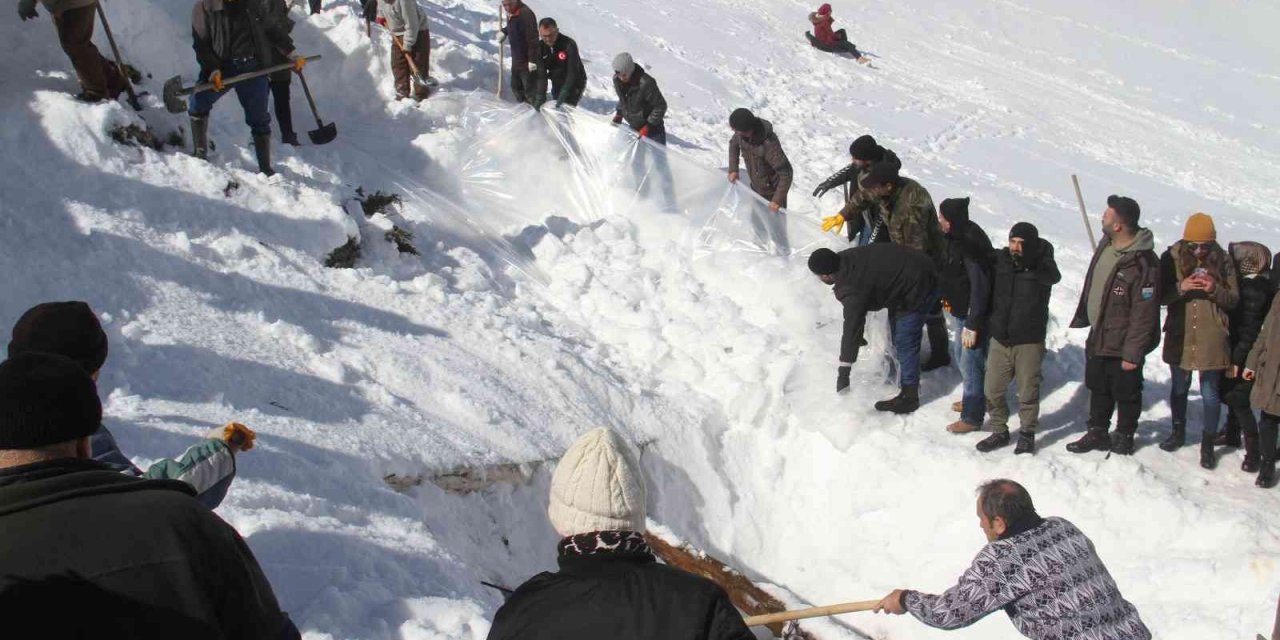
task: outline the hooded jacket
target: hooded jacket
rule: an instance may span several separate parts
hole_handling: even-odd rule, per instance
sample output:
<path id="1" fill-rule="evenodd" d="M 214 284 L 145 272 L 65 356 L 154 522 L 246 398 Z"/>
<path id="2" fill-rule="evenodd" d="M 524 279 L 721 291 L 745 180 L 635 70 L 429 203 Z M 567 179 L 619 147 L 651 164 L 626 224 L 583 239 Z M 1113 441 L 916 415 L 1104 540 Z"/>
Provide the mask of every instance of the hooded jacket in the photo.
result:
<path id="1" fill-rule="evenodd" d="M 834 276 L 835 282 L 833 292 L 844 308 L 844 319 L 841 345 L 840 362 L 846 364 L 856 362 L 864 332 L 867 313 L 886 309 L 892 311 L 908 311 L 918 309 L 930 302 L 937 289 L 937 280 L 933 263 L 926 255 L 911 248 L 889 243 L 878 243 L 845 250 L 839 253 L 840 265 Z"/>
<path id="2" fill-rule="evenodd" d="M 964 320 L 964 328 L 980 332 L 986 332 L 991 306 L 991 269 L 995 251 L 985 231 L 979 225 L 969 220 L 966 212 L 952 222 L 951 233 L 944 234 L 945 248 L 942 268 L 940 274 L 940 286 L 943 299 L 949 304 L 952 315 Z"/>
<path id="3" fill-rule="evenodd" d="M 821 10 L 809 14 L 809 20 L 813 26 L 814 37 L 819 41 L 825 44 L 830 45 L 835 44 L 837 41 L 833 28 L 834 19 L 830 14 L 830 6 L 824 5 L 828 9 L 825 13 Z"/>
<path id="4" fill-rule="evenodd" d="M 76 607 L 112 608 L 115 624 L 132 624 L 154 636 L 155 626 L 182 621 L 181 630 L 165 626 L 166 632 L 188 638 L 227 638 L 298 639 L 298 631 L 278 606 L 274 593 L 249 549 L 234 529 L 192 498 L 192 487 L 179 481 L 134 479 L 93 460 L 63 459 L 0 470 L 0 594 L 0 599 L 11 603 L 10 597 L 38 599 L 89 597 L 89 602 L 76 601 Z M 143 637 L 131 633 L 98 637 Z M 5 624 L 14 623 L 11 611 Z"/>
<path id="5" fill-rule="evenodd" d="M 770 202 L 785 208 L 793 177 L 793 169 L 770 122 L 759 118 L 759 127 L 754 131 L 745 135 L 736 131 L 729 142 L 729 172 L 738 172 L 740 159 L 745 162 L 753 191 Z"/>
<path id="6" fill-rule="evenodd" d="M 1162 357 L 1166 363 L 1190 371 L 1207 371 L 1224 370 L 1231 366 L 1229 312 L 1237 306 L 1240 300 L 1239 282 L 1233 261 L 1224 249 L 1215 245 L 1209 252 L 1204 264 L 1198 266 L 1194 255 L 1182 241 L 1171 246 L 1161 257 L 1161 278 L 1162 304 L 1168 308 L 1164 327 L 1165 337 Z M 1210 295 L 1202 291 L 1183 293 L 1179 284 L 1197 268 L 1205 268 L 1217 284 Z"/>
<path id="7" fill-rule="evenodd" d="M 627 83 L 621 82 L 615 74 L 613 82 L 618 99 L 616 110 L 634 130 L 638 130 L 647 125 L 656 128 L 663 128 L 667 104 L 658 86 L 657 81 L 637 63 Z"/>
<path id="8" fill-rule="evenodd" d="M 1154 237 L 1150 229 L 1141 229 L 1131 245 L 1121 250 L 1114 249 L 1107 237 L 1100 243 L 1092 259 L 1075 316 L 1071 324 L 1072 328 L 1091 327 L 1086 346 L 1086 356 L 1120 358 L 1134 364 L 1141 364 L 1149 353 L 1158 345 L 1160 338 L 1160 324 L 1159 260 L 1153 251 Z M 1096 278 L 1100 279 L 1104 290 L 1097 324 L 1090 323 L 1088 308 L 1089 294 Z M 1115 269 L 1110 273 L 1097 273 L 1097 265 L 1104 250 L 1118 253 Z"/>
<path id="9" fill-rule="evenodd" d="M 295 50 L 289 33 L 292 27 L 286 14 L 271 9 L 265 0 L 237 0 L 244 12 L 244 18 L 237 18 L 237 14 L 229 11 L 225 0 L 197 0 L 193 7 L 192 24 L 193 45 L 200 68 L 200 78 L 205 81 L 215 71 L 222 71 L 227 64 L 237 57 L 236 43 L 248 37 L 259 66 L 268 66 L 279 52 L 290 54 Z"/>
<path id="10" fill-rule="evenodd" d="M 1037 238 L 1034 252 L 1029 252 L 1017 261 L 1006 247 L 997 252 L 992 291 L 992 308 L 989 327 L 991 337 L 1007 347 L 1028 344 L 1043 344 L 1046 338 L 1052 287 L 1061 280 L 1061 274 L 1055 260 L 1053 245 L 1041 238 Z"/>
<path id="11" fill-rule="evenodd" d="M 1231 364 L 1243 369 L 1247 363 L 1248 357 L 1258 339 L 1267 314 L 1275 295 L 1275 288 L 1267 274 L 1263 273 L 1241 278 L 1240 302 L 1230 314 Z"/>

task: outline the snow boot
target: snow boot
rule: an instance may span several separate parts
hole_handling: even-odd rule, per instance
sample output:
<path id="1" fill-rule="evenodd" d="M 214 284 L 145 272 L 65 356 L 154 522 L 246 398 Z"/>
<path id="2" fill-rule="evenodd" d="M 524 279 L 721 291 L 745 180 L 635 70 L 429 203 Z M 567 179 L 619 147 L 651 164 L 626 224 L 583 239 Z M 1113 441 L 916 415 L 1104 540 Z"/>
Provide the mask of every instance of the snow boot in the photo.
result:
<path id="1" fill-rule="evenodd" d="M 270 135 L 253 135 L 253 143 L 260 173 L 270 177 L 276 173 L 272 167 L 270 149 Z"/>
<path id="2" fill-rule="evenodd" d="M 1261 488 L 1271 488 L 1275 482 L 1275 460 L 1262 460 L 1260 466 L 1255 485 Z"/>
<path id="3" fill-rule="evenodd" d="M 1112 454 L 1128 456 L 1133 454 L 1135 447 L 1135 434 L 1119 431 L 1117 431 L 1111 439 L 1112 440 L 1110 450 Z"/>
<path id="4" fill-rule="evenodd" d="M 994 432 L 976 444 L 976 448 L 979 452 L 988 453 L 996 449 L 1004 447 L 1010 444 L 1011 440 L 1009 432 L 1005 431 L 1003 432 Z"/>
<path id="5" fill-rule="evenodd" d="M 199 159 L 207 160 L 208 154 L 208 136 L 209 120 L 207 115 L 205 116 L 191 116 L 190 120 L 193 149 L 193 156 Z"/>
<path id="6" fill-rule="evenodd" d="M 1210 470 L 1216 468 L 1215 443 L 1214 438 L 1208 437 L 1202 437 L 1200 452 L 1200 466 L 1205 469 Z"/>
<path id="7" fill-rule="evenodd" d="M 1017 444 L 1014 451 L 1015 455 L 1030 454 L 1034 455 L 1035 451 L 1035 434 L 1030 432 L 1020 432 Z"/>
<path id="8" fill-rule="evenodd" d="M 1163 450 L 1169 452 L 1173 452 L 1182 447 L 1185 443 L 1185 422 L 1174 422 L 1170 436 L 1160 443 L 1159 447 Z"/>
<path id="9" fill-rule="evenodd" d="M 1238 448 L 1242 445 L 1241 432 L 1241 428 L 1233 413 L 1229 412 L 1224 429 L 1218 435 L 1214 442 L 1215 446 L 1224 446 Z"/>
<path id="10" fill-rule="evenodd" d="M 1258 434 L 1250 434 L 1246 433 L 1243 437 L 1243 445 L 1245 450 L 1245 454 L 1241 466 L 1241 470 L 1247 473 L 1258 473 L 1260 460 L 1258 451 L 1259 439 Z"/>
<path id="11" fill-rule="evenodd" d="M 888 400 L 878 402 L 874 405 L 876 410 L 886 412 L 891 412 L 897 414 L 909 414 L 919 409 L 918 385 L 904 385 L 901 389 L 899 394 L 893 398 Z"/>
<path id="12" fill-rule="evenodd" d="M 1092 451 L 1104 451 L 1111 448 L 1111 438 L 1105 428 L 1100 428 L 1090 427 L 1084 436 L 1065 446 L 1069 452 L 1080 454 Z"/>

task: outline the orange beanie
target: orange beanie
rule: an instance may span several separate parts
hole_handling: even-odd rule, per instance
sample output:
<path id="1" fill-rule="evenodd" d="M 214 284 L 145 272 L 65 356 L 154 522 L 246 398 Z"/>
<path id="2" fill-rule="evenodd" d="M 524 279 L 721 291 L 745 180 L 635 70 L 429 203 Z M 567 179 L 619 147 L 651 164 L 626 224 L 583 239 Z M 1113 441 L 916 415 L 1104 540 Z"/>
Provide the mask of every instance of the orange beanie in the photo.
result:
<path id="1" fill-rule="evenodd" d="M 1183 240 L 1189 242 L 1203 243 L 1216 241 L 1216 231 L 1212 217 L 1204 213 L 1196 213 L 1189 218 L 1185 227 Z"/>

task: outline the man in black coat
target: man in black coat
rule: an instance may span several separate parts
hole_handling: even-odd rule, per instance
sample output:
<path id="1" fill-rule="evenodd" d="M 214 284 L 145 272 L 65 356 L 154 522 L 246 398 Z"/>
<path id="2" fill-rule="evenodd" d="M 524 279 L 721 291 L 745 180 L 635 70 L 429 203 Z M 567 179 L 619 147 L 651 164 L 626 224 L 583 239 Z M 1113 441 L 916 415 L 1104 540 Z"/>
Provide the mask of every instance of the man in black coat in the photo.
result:
<path id="1" fill-rule="evenodd" d="M 560 32 L 555 19 L 547 17 L 541 20 L 539 27 L 541 65 L 539 69 L 539 83 L 532 97 L 532 103 L 535 108 L 540 108 L 547 100 L 547 81 L 555 101 L 554 106 L 558 109 L 564 105 L 577 106 L 585 90 L 587 77 L 576 41 Z"/>
<path id="2" fill-rule="evenodd" d="M 34 352 L 16 356 L 0 364 L 0 549 L 0 601 L 43 603 L 42 607 L 6 607 L 6 629 L 42 629 L 41 637 L 224 638 L 297 639 L 299 632 L 278 605 L 271 588 L 251 552 L 234 529 L 192 498 L 194 490 L 183 481 L 134 479 L 90 458 L 89 436 L 97 429 L 103 413 L 94 382 L 78 363 L 63 356 Z M 73 615 L 49 616 L 49 603 L 72 605 Z M 90 635 L 76 635 L 86 620 L 94 625 Z"/>
<path id="3" fill-rule="evenodd" d="M 958 333 L 960 369 L 963 381 L 963 388 L 959 420 L 948 425 L 947 430 L 953 433 L 968 433 L 981 428 L 985 414 L 986 401 L 983 390 L 989 341 L 987 326 L 990 309 L 991 267 L 994 251 L 986 232 L 969 218 L 968 206 L 970 198 L 944 199 L 939 208 L 939 223 L 944 234 L 945 248 L 940 276 L 942 297 L 952 317 L 961 324 Z"/>
<path id="4" fill-rule="evenodd" d="M 984 388 L 992 434 L 977 444 L 979 451 L 988 452 L 1009 444 L 1008 420 L 1010 413 L 1007 396 L 1010 381 L 1017 380 L 1020 430 L 1015 454 L 1033 454 L 1035 450 L 1035 433 L 1038 426 L 1040 392 L 1052 287 L 1062 279 L 1055 261 L 1053 245 L 1039 236 L 1038 229 L 1030 223 L 1019 222 L 1010 229 L 1008 247 L 996 253 L 989 332 L 992 339 L 989 349 Z"/>
<path id="5" fill-rule="evenodd" d="M 884 309 L 889 310 L 899 371 L 900 393 L 895 398 L 876 403 L 876 410 L 902 414 L 914 412 L 919 406 L 918 392 L 920 369 L 919 350 L 924 319 L 938 298 L 938 286 L 934 262 L 924 253 L 908 247 L 891 243 L 878 243 L 844 250 L 838 254 L 826 248 L 815 250 L 808 260 L 810 270 L 824 283 L 833 286 L 833 293 L 844 307 L 844 321 L 836 390 L 841 392 L 848 388 L 851 368 L 864 341 L 866 314 Z"/>
<path id="6" fill-rule="evenodd" d="M 646 494 L 641 468 L 629 445 L 611 430 L 600 428 L 583 435 L 565 454 L 552 477 L 548 515 L 561 540 L 558 546 L 560 571 L 541 573 L 519 587 L 498 611 L 487 640 L 754 640 L 753 636 L 723 590 L 705 578 L 657 563 L 644 538 Z"/>

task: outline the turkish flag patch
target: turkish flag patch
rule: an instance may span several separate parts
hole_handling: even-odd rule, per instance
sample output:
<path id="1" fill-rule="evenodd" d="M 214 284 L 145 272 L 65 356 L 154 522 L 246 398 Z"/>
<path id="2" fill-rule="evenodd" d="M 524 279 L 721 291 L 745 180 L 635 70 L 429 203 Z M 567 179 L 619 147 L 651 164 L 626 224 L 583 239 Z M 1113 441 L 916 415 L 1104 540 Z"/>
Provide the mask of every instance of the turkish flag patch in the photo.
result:
<path id="1" fill-rule="evenodd" d="M 567 59 L 567 53 L 565 52 L 559 52 L 557 58 L 561 61 L 566 61 Z"/>

